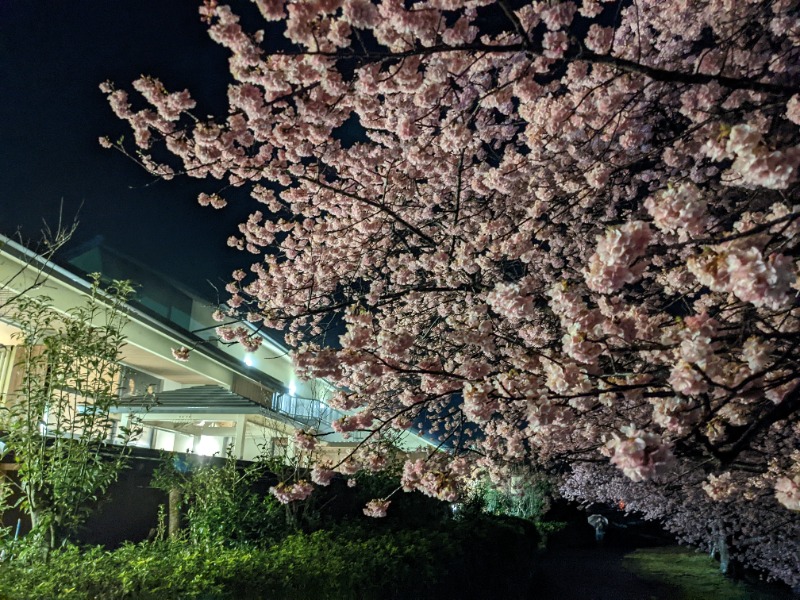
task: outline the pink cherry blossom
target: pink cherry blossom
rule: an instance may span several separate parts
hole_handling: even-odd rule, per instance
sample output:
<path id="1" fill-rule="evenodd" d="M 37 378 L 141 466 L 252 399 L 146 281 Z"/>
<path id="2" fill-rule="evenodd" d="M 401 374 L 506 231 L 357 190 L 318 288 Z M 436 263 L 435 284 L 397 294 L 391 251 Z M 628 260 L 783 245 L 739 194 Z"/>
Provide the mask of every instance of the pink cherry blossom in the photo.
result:
<path id="1" fill-rule="evenodd" d="M 640 481 L 653 478 L 667 472 L 672 468 L 674 460 L 671 450 L 664 444 L 659 436 L 636 429 L 632 426 L 622 427 L 622 436 L 615 435 L 605 446 L 605 450 L 610 456 L 611 463 L 620 468 L 625 475 L 633 481 Z"/>
<path id="2" fill-rule="evenodd" d="M 363 510 L 364 514 L 367 516 L 375 518 L 381 518 L 386 517 L 388 508 L 392 501 L 386 500 L 374 499 L 369 501 Z"/>
<path id="3" fill-rule="evenodd" d="M 787 103 L 786 114 L 787 119 L 800 126 L 800 94 L 794 94 Z"/>
<path id="4" fill-rule="evenodd" d="M 315 464 L 311 471 L 311 478 L 314 483 L 321 486 L 328 486 L 336 473 L 332 470 Z"/>
<path id="5" fill-rule="evenodd" d="M 375 418 L 371 411 L 363 411 L 352 415 L 343 417 L 334 421 L 332 425 L 334 430 L 338 432 L 350 432 L 362 429 L 367 429 L 371 427 Z"/>
<path id="6" fill-rule="evenodd" d="M 648 198 L 644 204 L 651 215 L 657 228 L 665 232 L 678 234 L 681 242 L 703 234 L 709 225 L 709 220 L 706 203 L 698 187 L 690 182 L 676 187 L 671 187 Z"/>
<path id="7" fill-rule="evenodd" d="M 296 447 L 302 450 L 309 451 L 313 451 L 316 446 L 317 442 L 316 438 L 314 436 L 307 433 L 303 429 L 298 429 L 294 435 L 294 442 Z"/>
<path id="8" fill-rule="evenodd" d="M 569 26 L 572 20 L 577 8 L 574 2 L 568 1 L 567 2 L 559 1 L 553 4 L 548 8 L 542 11 L 540 15 L 542 20 L 546 25 L 549 30 L 554 31 Z"/>
<path id="9" fill-rule="evenodd" d="M 771 344 L 767 344 L 755 337 L 750 337 L 744 343 L 742 349 L 742 357 L 752 372 L 758 372 L 763 370 L 769 363 L 770 355 L 773 350 Z"/>
<path id="10" fill-rule="evenodd" d="M 238 342 L 242 345 L 246 352 L 254 352 L 260 348 L 263 342 L 263 338 L 258 335 L 254 334 L 253 335 L 249 335 L 237 337 Z"/>
<path id="11" fill-rule="evenodd" d="M 761 133 L 755 126 L 747 124 L 735 125 L 731 130 L 727 147 L 727 151 L 735 155 L 736 159 L 731 167 L 731 171 L 742 178 L 743 183 L 756 185 L 772 189 L 785 189 L 791 183 L 797 179 L 797 172 L 800 165 L 800 147 L 796 146 L 782 150 L 771 150 L 766 146 Z"/>
<path id="12" fill-rule="evenodd" d="M 494 310 L 515 322 L 522 320 L 533 312 L 532 297 L 524 294 L 519 285 L 514 285 L 500 284 L 487 295 L 487 302 Z"/>
<path id="13" fill-rule="evenodd" d="M 366 0 L 345 0 L 343 7 L 343 15 L 344 19 L 355 27 L 364 28 L 372 27 L 376 24 L 378 17 L 378 12 L 374 4 Z"/>
<path id="14" fill-rule="evenodd" d="M 708 385 L 702 374 L 691 365 L 685 361 L 681 360 L 672 369 L 668 382 L 675 391 L 687 395 L 693 395 L 700 394 L 708 390 Z"/>
<path id="15" fill-rule="evenodd" d="M 148 75 L 124 89 L 108 82 L 100 86 L 114 112 L 134 133 L 113 146 L 158 178 L 193 177 L 209 184 L 201 203 L 222 206 L 221 190 L 239 186 L 250 192 L 252 212 L 227 241 L 243 258 L 227 286 L 226 306 L 216 312 L 221 341 L 257 347 L 256 326 L 282 335 L 301 377 L 324 379 L 337 389 L 329 404 L 344 414 L 332 427 L 356 449 L 340 463 L 312 466 L 311 479 L 319 485 L 329 482 L 335 468 L 355 484 L 357 472 L 381 470 L 391 464 L 388 441 L 405 429 L 421 430 L 434 447 L 410 450 L 403 467 L 403 490 L 454 502 L 477 476 L 506 487 L 519 470 L 534 467 L 563 473 L 562 490 L 580 501 L 622 502 L 700 548 L 724 541 L 737 559 L 791 585 L 800 584 L 796 547 L 773 532 L 800 538 L 800 521 L 793 503 L 800 430 L 796 425 L 800 380 L 797 357 L 800 230 L 797 22 L 793 0 L 686 3 L 667 11 L 663 2 L 549 1 L 505 9 L 494 0 L 316 1 L 256 0 L 268 27 L 259 32 L 256 13 L 240 20 L 231 7 L 208 1 L 199 10 L 212 38 L 229 53 L 228 108 L 212 116 L 199 113 L 189 92 L 172 91 Z M 287 483 L 279 491 L 284 498 L 306 494 Z"/>
<path id="16" fill-rule="evenodd" d="M 490 397 L 492 393 L 492 386 L 486 383 L 467 383 L 464 388 L 463 394 L 464 400 L 464 410 L 466 417 L 476 423 L 484 423 L 489 420 L 494 412 L 499 406 L 496 398 Z"/>
<path id="17" fill-rule="evenodd" d="M 434 466 L 428 465 L 422 458 L 415 461 L 406 461 L 401 480 L 402 487 L 406 491 L 412 491 L 417 490 L 428 496 L 434 497 L 444 501 L 453 502 L 459 498 L 459 487 L 457 483 L 455 474 L 440 470 Z"/>
<path id="18" fill-rule="evenodd" d="M 300 480 L 292 484 L 280 483 L 276 486 L 271 487 L 269 491 L 280 503 L 285 504 L 306 499 L 313 491 L 313 486 L 304 480 Z"/>
<path id="19" fill-rule="evenodd" d="M 702 488 L 712 500 L 723 500 L 731 496 L 736 491 L 731 482 L 731 472 L 725 472 L 719 476 L 709 475 L 707 483 L 703 484 Z"/>
<path id="20" fill-rule="evenodd" d="M 786 477 L 782 477 L 777 480 L 775 484 L 775 496 L 780 503 L 788 509 L 794 511 L 800 511 L 800 475 L 796 475 L 792 478 Z"/>
<path id="21" fill-rule="evenodd" d="M 700 282 L 716 291 L 730 291 L 742 300 L 758 306 L 764 306 L 777 310 L 788 305 L 792 299 L 793 295 L 790 289 L 796 278 L 793 262 L 788 257 L 776 253 L 771 255 L 765 260 L 761 252 L 755 247 L 743 249 L 734 249 L 718 253 L 710 252 L 689 261 L 688 265 L 690 270 Z"/>
<path id="22" fill-rule="evenodd" d="M 227 202 L 218 195 L 214 194 L 209 195 L 205 193 L 201 193 L 198 197 L 198 203 L 202 206 L 212 206 L 213 208 L 220 209 L 226 206 Z"/>
<path id="23" fill-rule="evenodd" d="M 589 259 L 586 283 L 592 290 L 603 293 L 609 293 L 615 291 L 624 285 L 635 281 L 643 268 L 642 263 L 635 265 L 636 260 L 643 256 L 651 238 L 651 233 L 648 224 L 637 221 L 628 223 L 622 226 L 609 229 L 603 237 L 599 236 L 596 251 Z"/>
<path id="24" fill-rule="evenodd" d="M 182 362 L 188 362 L 191 350 L 184 346 L 179 347 L 181 348 L 172 348 L 172 354 L 175 359 Z"/>

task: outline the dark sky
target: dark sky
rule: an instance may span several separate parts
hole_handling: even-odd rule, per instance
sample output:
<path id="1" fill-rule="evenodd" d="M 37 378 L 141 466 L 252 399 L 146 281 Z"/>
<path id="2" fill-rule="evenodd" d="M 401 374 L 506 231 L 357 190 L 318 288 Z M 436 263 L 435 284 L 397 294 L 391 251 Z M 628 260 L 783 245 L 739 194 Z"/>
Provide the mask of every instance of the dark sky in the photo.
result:
<path id="1" fill-rule="evenodd" d="M 196 201 L 198 191 L 216 191 L 217 184 L 186 179 L 154 183 L 144 171 L 117 152 L 100 149 L 97 139 L 102 135 L 132 137 L 124 124 L 114 117 L 97 85 L 107 79 L 130 90 L 130 82 L 141 74 L 158 76 L 170 90 L 190 89 L 205 113 L 225 113 L 227 53 L 208 38 L 204 24 L 200 21 L 195 0 L 0 0 L 0 160 L 2 179 L 0 202 L 0 232 L 9 235 L 20 229 L 26 239 L 36 239 L 43 222 L 55 225 L 61 205 L 66 219 L 77 217 L 80 223 L 72 246 L 102 235 L 107 245 L 154 267 L 202 293 L 211 289 L 204 280 L 224 281 L 234 267 L 247 266 L 254 258 L 227 248 L 226 240 L 248 213 L 246 202 L 220 211 L 200 207 Z"/>

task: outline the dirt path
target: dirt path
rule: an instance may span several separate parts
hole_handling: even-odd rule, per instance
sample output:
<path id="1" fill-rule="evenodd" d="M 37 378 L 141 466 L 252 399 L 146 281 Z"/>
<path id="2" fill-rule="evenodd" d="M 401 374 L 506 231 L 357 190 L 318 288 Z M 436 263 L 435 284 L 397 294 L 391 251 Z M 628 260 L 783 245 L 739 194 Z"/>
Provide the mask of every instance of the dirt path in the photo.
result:
<path id="1" fill-rule="evenodd" d="M 622 560 L 625 553 L 631 551 L 617 548 L 599 547 L 597 548 L 560 548 L 548 550 L 537 563 L 537 571 L 534 578 L 537 584 L 532 600 L 572 600 L 676 600 L 681 598 L 680 591 L 675 587 L 644 580 L 622 567 Z"/>

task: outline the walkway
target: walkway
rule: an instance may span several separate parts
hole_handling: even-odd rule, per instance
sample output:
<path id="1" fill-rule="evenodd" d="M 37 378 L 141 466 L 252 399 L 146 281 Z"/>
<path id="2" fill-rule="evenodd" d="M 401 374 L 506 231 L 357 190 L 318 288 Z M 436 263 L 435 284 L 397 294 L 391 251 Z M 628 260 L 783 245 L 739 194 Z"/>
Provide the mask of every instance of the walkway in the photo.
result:
<path id="1" fill-rule="evenodd" d="M 556 548 L 548 550 L 537 563 L 535 598 L 543 600 L 677 600 L 681 598 L 679 590 L 671 586 L 655 583 L 640 578 L 623 567 L 622 562 L 623 557 L 630 549 L 597 547 L 599 548 Z"/>

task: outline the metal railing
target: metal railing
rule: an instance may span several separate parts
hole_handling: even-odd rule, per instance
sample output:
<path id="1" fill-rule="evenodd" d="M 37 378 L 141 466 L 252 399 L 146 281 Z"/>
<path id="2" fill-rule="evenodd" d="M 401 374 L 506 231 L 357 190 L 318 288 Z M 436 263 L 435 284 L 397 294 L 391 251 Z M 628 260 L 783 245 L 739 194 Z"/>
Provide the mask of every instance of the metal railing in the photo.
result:
<path id="1" fill-rule="evenodd" d="M 321 433 L 333 433 L 332 421 L 346 417 L 346 413 L 333 408 L 322 401 L 317 399 L 304 398 L 281 393 L 275 393 L 272 399 L 272 410 L 285 415 L 295 420 L 305 424 Z M 352 432 L 349 439 L 357 441 L 365 436 L 365 432 Z"/>
<path id="2" fill-rule="evenodd" d="M 272 399 L 272 409 L 293 419 L 307 424 L 313 426 L 318 429 L 324 426 L 331 427 L 331 423 L 336 419 L 340 418 L 345 415 L 339 411 L 335 410 L 320 400 L 292 396 L 288 394 L 276 393 Z"/>

